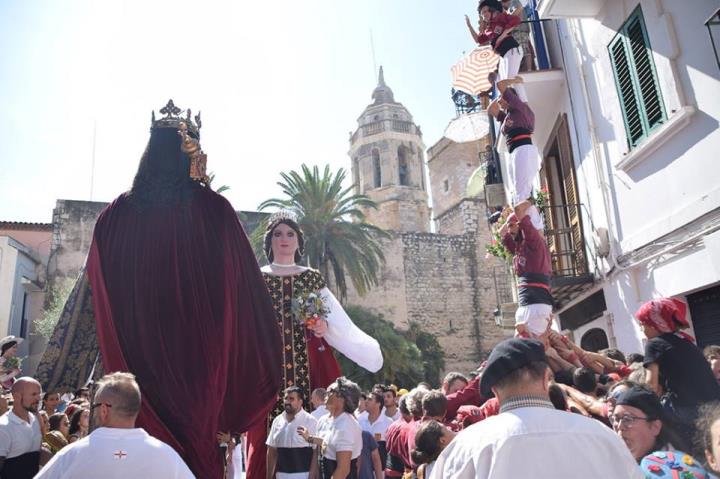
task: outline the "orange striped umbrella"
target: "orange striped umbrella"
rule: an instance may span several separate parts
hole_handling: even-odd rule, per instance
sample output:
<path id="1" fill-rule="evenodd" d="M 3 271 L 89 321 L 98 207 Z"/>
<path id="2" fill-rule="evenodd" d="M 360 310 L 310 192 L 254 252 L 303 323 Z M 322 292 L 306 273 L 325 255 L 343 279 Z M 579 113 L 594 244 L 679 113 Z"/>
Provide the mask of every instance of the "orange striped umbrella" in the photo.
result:
<path id="1" fill-rule="evenodd" d="M 491 47 L 479 47 L 474 50 L 451 69 L 454 88 L 475 96 L 490 89 L 492 85 L 488 79 L 488 75 L 495 70 L 500 59 Z"/>

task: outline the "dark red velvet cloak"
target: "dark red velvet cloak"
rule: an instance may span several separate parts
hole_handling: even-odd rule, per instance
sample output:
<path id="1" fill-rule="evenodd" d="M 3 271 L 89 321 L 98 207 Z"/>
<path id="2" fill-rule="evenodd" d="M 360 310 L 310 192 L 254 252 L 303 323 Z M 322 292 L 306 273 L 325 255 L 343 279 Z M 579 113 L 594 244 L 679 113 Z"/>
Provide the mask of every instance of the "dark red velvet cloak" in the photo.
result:
<path id="1" fill-rule="evenodd" d="M 98 340 L 105 372 L 129 371 L 135 374 L 142 391 L 142 408 L 137 424 L 150 434 L 174 447 L 198 477 L 215 479 L 222 477 L 222 464 L 216 439 L 217 431 L 244 431 L 265 420 L 279 390 L 281 361 L 277 352 L 282 346 L 270 299 L 251 247 L 232 206 L 221 196 L 206 188 L 195 192 L 187 202 L 177 207 L 160 206 L 138 211 L 124 193 L 103 211 L 97 222 L 87 264 L 87 271 L 92 290 Z"/>

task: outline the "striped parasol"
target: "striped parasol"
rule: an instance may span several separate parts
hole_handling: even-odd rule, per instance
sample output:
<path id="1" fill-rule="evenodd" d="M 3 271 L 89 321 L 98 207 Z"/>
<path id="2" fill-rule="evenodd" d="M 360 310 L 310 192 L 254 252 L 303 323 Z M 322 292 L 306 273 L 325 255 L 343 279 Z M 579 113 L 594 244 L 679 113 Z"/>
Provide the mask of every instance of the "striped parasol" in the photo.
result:
<path id="1" fill-rule="evenodd" d="M 475 96 L 490 89 L 492 85 L 488 79 L 488 75 L 495 70 L 500 59 L 490 46 L 477 48 L 455 65 L 451 69 L 453 81 L 452 84 L 454 88 Z"/>

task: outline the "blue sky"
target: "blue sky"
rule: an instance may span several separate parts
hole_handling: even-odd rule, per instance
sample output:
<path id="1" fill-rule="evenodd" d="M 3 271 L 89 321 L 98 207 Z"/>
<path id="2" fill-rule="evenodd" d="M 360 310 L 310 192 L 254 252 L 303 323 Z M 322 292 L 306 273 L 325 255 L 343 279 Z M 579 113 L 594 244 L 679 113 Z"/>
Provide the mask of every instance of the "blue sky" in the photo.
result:
<path id="1" fill-rule="evenodd" d="M 109 201 L 129 187 L 148 136 L 151 109 L 158 110 L 171 97 L 179 107 L 203 111 L 202 145 L 208 156 L 208 169 L 216 173 L 218 183 L 232 187 L 225 194 L 237 209 L 255 209 L 260 202 L 279 193 L 279 172 L 297 169 L 303 163 L 349 168 L 348 133 L 356 128 L 356 119 L 368 104 L 376 81 L 370 44 L 370 30 L 374 39 L 376 64 L 384 66 L 386 81 L 421 126 L 427 147 L 438 141 L 455 110 L 449 98 L 451 65 L 472 48 L 462 15 L 475 13 L 475 0 L 346 0 L 195 2 L 155 0 L 110 2 L 77 0 L 47 1 L 0 0 L 0 220 L 49 222 L 56 198 L 91 200 L 91 175 L 93 179 L 93 201 Z M 94 127 L 96 131 L 94 176 L 92 169 Z"/>

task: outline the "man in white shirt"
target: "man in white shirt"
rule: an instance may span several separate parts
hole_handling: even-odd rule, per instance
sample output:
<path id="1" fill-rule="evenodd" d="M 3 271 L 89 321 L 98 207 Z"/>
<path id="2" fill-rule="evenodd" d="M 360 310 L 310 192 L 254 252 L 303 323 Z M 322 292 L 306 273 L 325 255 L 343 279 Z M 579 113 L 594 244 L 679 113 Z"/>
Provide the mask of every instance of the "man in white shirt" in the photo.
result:
<path id="1" fill-rule="evenodd" d="M 285 412 L 274 419 L 266 442 L 267 447 L 266 466 L 267 479 L 305 479 L 316 470 L 316 463 L 312 461 L 313 453 L 313 448 L 298 432 L 298 427 L 303 427 L 312 435 L 316 433 L 317 425 L 317 420 L 303 409 L 303 393 L 301 387 L 291 386 L 284 390 L 284 406 Z"/>
<path id="2" fill-rule="evenodd" d="M 170 446 L 151 436 L 141 428 L 135 428 L 135 421 L 140 410 L 141 394 L 133 374 L 116 372 L 105 376 L 98 383 L 98 388 L 91 408 L 93 425 L 98 427 L 90 435 L 67 446 L 58 452 L 36 477 L 36 479 L 67 479 L 92 477 L 105 479 L 136 478 L 152 478 L 187 479 L 195 477 L 181 458 Z"/>
<path id="3" fill-rule="evenodd" d="M 0 479 L 19 479 L 32 478 L 37 472 L 39 468 L 40 452 L 42 439 L 39 421 L 36 416 L 41 396 L 41 386 L 37 381 L 29 377 L 21 377 L 12 385 L 13 409 L 0 418 Z"/>
<path id="4" fill-rule="evenodd" d="M 310 400 L 313 407 L 311 414 L 315 419 L 319 419 L 326 414 L 327 414 L 327 410 L 325 404 L 327 397 L 327 393 L 325 388 L 317 388 L 312 392 Z"/>
<path id="5" fill-rule="evenodd" d="M 384 396 L 378 391 L 373 391 L 366 401 L 366 407 L 367 415 L 358 419 L 358 423 L 363 430 L 371 433 L 377 443 L 381 459 L 381 464 L 385 464 L 387 456 L 386 441 L 386 432 L 388 428 L 393 422 L 392 418 L 383 413 Z"/>
<path id="6" fill-rule="evenodd" d="M 385 386 L 382 391 L 384 399 L 384 414 L 389 417 L 390 417 L 393 422 L 399 419 L 401 415 L 397 403 L 397 393 L 395 389 L 391 386 Z"/>
<path id="7" fill-rule="evenodd" d="M 499 415 L 488 418 L 464 430 L 455 437 L 438 458 L 430 479 L 498 479 L 528 477 L 535 479 L 549 479 L 579 477 L 586 479 L 604 479 L 609 478 L 640 479 L 644 477 L 628 449 L 610 429 L 598 421 L 575 414 L 554 409 L 548 398 L 548 386 L 551 375 L 547 365 L 543 344 L 535 339 L 512 338 L 498 344 L 491 353 L 480 384 L 484 398 L 492 392 L 497 396 L 501 407 Z"/>

